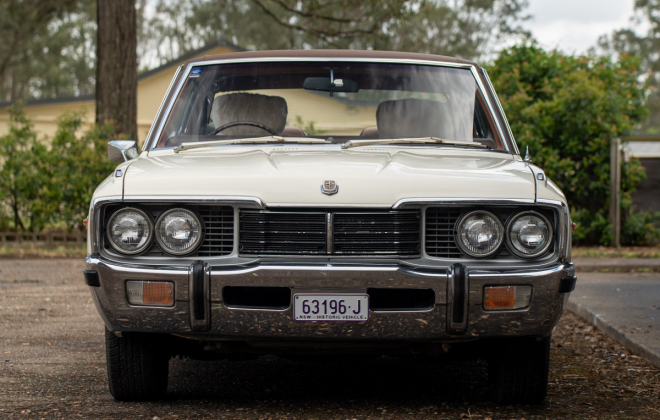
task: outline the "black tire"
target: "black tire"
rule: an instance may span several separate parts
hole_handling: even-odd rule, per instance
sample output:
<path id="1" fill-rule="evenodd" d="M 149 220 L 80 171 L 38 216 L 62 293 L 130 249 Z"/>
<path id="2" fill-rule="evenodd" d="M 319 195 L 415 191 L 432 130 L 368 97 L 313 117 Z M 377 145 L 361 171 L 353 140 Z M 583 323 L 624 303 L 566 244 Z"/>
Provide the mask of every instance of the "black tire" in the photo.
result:
<path id="1" fill-rule="evenodd" d="M 107 371 L 110 391 L 115 400 L 122 401 L 152 400 L 161 398 L 166 392 L 167 388 L 169 364 L 169 354 L 164 351 L 163 340 L 162 336 L 156 334 L 142 333 L 123 333 L 121 337 L 105 329 L 106 347 Z"/>
<path id="2" fill-rule="evenodd" d="M 534 338 L 504 339 L 499 342 L 495 354 L 492 354 L 488 361 L 489 369 L 489 375 L 491 382 L 494 401 L 501 404 L 537 404 L 542 402 L 547 393 L 551 335 L 538 341 Z"/>

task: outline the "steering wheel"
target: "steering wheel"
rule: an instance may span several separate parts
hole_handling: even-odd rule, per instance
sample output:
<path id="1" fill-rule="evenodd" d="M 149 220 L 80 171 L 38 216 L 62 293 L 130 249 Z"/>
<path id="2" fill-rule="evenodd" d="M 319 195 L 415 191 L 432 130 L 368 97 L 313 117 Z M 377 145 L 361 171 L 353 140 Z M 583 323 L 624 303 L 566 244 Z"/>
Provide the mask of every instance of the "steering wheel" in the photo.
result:
<path id="1" fill-rule="evenodd" d="M 222 125 L 214 129 L 209 135 L 215 135 L 223 131 L 232 127 L 239 126 L 250 126 L 259 128 L 264 130 L 273 135 L 279 135 L 276 131 L 269 127 L 263 124 L 255 122 L 245 121 L 240 121 L 236 122 L 233 122 Z"/>

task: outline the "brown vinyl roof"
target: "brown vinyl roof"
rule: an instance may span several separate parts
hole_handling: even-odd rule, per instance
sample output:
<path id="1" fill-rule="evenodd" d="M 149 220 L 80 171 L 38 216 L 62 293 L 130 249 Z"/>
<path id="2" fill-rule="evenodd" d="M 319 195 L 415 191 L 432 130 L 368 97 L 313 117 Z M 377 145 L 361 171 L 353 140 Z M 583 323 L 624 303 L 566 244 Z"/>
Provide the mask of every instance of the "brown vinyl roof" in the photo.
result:
<path id="1" fill-rule="evenodd" d="M 314 49 L 312 50 L 277 50 L 255 51 L 241 52 L 212 55 L 207 55 L 189 60 L 186 64 L 195 62 L 234 59 L 251 58 L 296 58 L 300 57 L 343 58 L 359 58 L 419 60 L 447 62 L 476 65 L 474 62 L 458 58 L 428 54 L 404 52 L 384 51 L 353 50 L 331 49 Z"/>

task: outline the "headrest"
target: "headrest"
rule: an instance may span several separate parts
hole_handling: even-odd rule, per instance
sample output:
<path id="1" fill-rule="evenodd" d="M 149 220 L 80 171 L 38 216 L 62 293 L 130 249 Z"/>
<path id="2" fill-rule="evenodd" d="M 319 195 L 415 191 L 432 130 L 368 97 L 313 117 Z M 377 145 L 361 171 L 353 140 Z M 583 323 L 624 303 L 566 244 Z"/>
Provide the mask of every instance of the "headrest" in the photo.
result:
<path id="1" fill-rule="evenodd" d="M 302 137 L 306 136 L 306 134 L 301 128 L 292 126 L 285 126 L 282 132 L 283 135 L 292 136 L 298 136 Z"/>
<path id="2" fill-rule="evenodd" d="M 449 104 L 425 99 L 403 99 L 387 101 L 380 103 L 377 109 L 376 115 L 379 135 L 381 139 L 402 138 L 433 137 L 456 140 L 451 119 L 452 114 Z"/>
<path id="3" fill-rule="evenodd" d="M 369 128 L 365 128 L 360 134 L 360 137 L 373 137 L 378 138 L 379 136 L 379 132 L 377 127 L 367 127 Z"/>
<path id="4" fill-rule="evenodd" d="M 288 112 L 286 101 L 282 97 L 248 93 L 233 93 L 217 96 L 214 100 L 211 113 L 212 120 L 216 128 L 232 122 L 255 122 L 268 126 L 278 133 L 282 132 L 286 123 Z M 257 136 L 270 135 L 266 131 L 257 127 L 245 126 L 237 126 L 224 130 L 219 134 Z"/>

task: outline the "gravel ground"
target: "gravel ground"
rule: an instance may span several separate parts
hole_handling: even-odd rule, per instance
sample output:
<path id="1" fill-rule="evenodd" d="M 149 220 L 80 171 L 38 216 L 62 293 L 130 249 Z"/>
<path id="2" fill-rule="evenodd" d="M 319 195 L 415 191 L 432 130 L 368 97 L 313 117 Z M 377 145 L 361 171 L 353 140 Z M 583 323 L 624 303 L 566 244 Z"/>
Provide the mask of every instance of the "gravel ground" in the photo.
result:
<path id="1" fill-rule="evenodd" d="M 639 358 L 569 313 L 562 318 L 553 336 L 549 395 L 544 405 L 500 407 L 488 402 L 484 364 L 464 362 L 413 363 L 387 358 L 365 363 L 292 362 L 276 358 L 267 358 L 246 362 L 204 362 L 173 360 L 170 366 L 170 386 L 166 400 L 149 403 L 119 403 L 114 401 L 107 390 L 102 325 L 82 280 L 80 260 L 0 260 L 0 419 L 31 419 L 74 418 L 97 419 L 141 418 L 146 419 L 388 419 L 535 419 L 558 418 L 583 419 L 660 419 L 660 371 Z"/>

